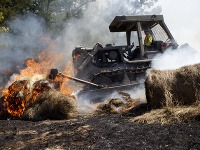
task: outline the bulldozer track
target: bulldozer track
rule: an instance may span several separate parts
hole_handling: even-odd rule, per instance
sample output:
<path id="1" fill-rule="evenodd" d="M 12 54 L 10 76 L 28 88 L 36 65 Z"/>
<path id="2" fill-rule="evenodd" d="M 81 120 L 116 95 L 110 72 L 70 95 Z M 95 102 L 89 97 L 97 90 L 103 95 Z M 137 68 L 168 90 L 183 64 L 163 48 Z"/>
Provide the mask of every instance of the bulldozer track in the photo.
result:
<path id="1" fill-rule="evenodd" d="M 145 71 L 151 67 L 149 66 L 145 67 L 137 68 L 126 69 L 116 70 L 109 71 L 111 70 L 108 71 L 105 71 L 94 75 L 94 77 L 104 76 L 108 76 L 111 75 L 109 76 L 123 74 L 129 73 L 133 74 L 137 74 L 147 72 Z"/>

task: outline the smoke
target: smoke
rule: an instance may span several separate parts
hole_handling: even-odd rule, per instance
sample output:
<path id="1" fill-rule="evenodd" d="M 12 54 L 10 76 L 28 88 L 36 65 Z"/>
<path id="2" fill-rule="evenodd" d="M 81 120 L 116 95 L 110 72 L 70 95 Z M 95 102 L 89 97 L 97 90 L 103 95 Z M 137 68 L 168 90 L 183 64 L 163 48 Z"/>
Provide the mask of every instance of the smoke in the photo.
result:
<path id="1" fill-rule="evenodd" d="M 16 18 L 10 21 L 9 26 L 9 28 L 10 32 L 6 33 L 1 33 L 0 36 L 0 44 L 1 44 L 0 48 L 1 52 L 0 59 L 0 85 L 5 84 L 10 79 L 6 78 L 10 76 L 14 73 L 18 73 L 16 72 L 24 67 L 24 62 L 25 60 L 30 58 L 34 58 L 39 50 L 44 46 L 43 42 L 40 39 L 41 35 L 43 35 L 44 31 L 43 20 L 31 14 L 27 14 L 27 16 L 21 17 Z"/>
<path id="2" fill-rule="evenodd" d="M 24 56 L 28 56 L 33 54 L 33 52 L 32 50 L 38 50 L 42 45 L 43 44 L 41 40 L 39 39 L 44 32 L 43 21 L 42 19 L 35 16 L 31 14 L 25 15 L 27 16 L 17 18 L 13 20 L 9 23 L 9 28 L 11 32 L 7 33 L 1 34 L 0 38 L 0 42 L 4 44 L 4 47 L 0 47 L 2 51 L 3 50 L 10 50 L 7 52 L 9 55 L 5 57 L 5 56 L 1 58 L 6 58 L 10 56 L 11 56 L 9 52 L 15 53 L 19 52 L 21 56 L 21 52 L 25 53 Z M 15 55 L 16 59 L 18 58 Z M 34 52 L 34 53 L 38 53 L 36 52 L 38 51 Z"/>
<path id="3" fill-rule="evenodd" d="M 98 108 L 99 104 L 107 104 L 113 99 L 119 99 L 123 101 L 125 102 L 123 103 L 128 103 L 123 96 L 125 94 L 130 95 L 130 99 L 128 100 L 137 100 L 141 102 L 139 103 L 146 103 L 146 98 L 144 84 L 142 84 L 140 85 L 135 87 L 129 90 L 115 91 L 110 91 L 110 93 L 106 91 L 104 92 L 106 93 L 100 92 L 96 92 L 95 96 L 94 94 L 92 94 L 88 93 L 80 96 L 81 97 L 77 97 L 78 101 L 78 110 L 79 114 L 91 114 L 95 112 Z M 123 91 L 123 93 L 119 93 L 122 92 Z M 98 99 L 95 99 L 96 98 Z"/>
<path id="4" fill-rule="evenodd" d="M 191 65 L 195 64 L 200 63 L 200 53 L 192 48 L 192 47 L 187 44 L 180 46 L 180 48 L 176 49 L 168 49 L 164 54 L 160 54 L 158 55 L 153 59 L 155 59 L 152 63 L 152 68 L 160 70 L 162 70 L 177 69 L 184 66 Z"/>
<path id="5" fill-rule="evenodd" d="M 123 92 L 130 94 L 131 98 L 134 99 L 139 99 L 141 103 L 145 103 L 146 101 L 145 89 L 144 84 L 140 84 L 142 85 L 137 86 L 130 90 L 126 91 Z"/>
<path id="6" fill-rule="evenodd" d="M 35 16 L 31 14 L 30 14 L 23 17 L 17 18 L 10 23 L 9 26 L 10 29 L 12 33 L 9 37 L 10 41 L 9 42 L 8 48 L 15 48 L 28 51 L 37 49 L 41 47 L 43 43 L 42 42 L 40 39 L 40 38 L 44 33 L 44 23 L 42 19 Z"/>
<path id="7" fill-rule="evenodd" d="M 78 45 L 82 45 L 84 47 L 92 47 L 98 42 L 104 45 L 109 43 L 113 44 L 118 45 L 126 44 L 125 39 L 126 41 L 125 34 L 126 33 L 110 33 L 109 28 L 109 26 L 114 17 L 118 15 L 122 16 L 123 15 L 131 15 L 158 14 L 161 12 L 161 8 L 159 6 L 155 7 L 153 7 L 155 3 L 157 0 L 144 1 L 132 0 L 127 0 L 123 1 L 117 0 L 97 0 L 94 2 L 89 4 L 88 8 L 85 13 L 83 18 L 79 19 L 72 19 L 66 26 L 66 28 L 62 36 L 65 42 L 65 47 L 72 49 L 74 48 L 74 42 Z"/>
<path id="8" fill-rule="evenodd" d="M 37 61 L 38 57 L 37 56 L 38 52 L 51 52 L 55 51 L 61 53 L 59 54 L 65 53 L 67 52 L 62 52 L 63 49 L 61 49 L 62 46 L 60 41 L 57 41 L 52 39 L 50 34 L 45 30 L 45 23 L 44 19 L 33 14 L 27 14 L 24 16 L 20 16 L 11 20 L 10 21 L 8 25 L 10 32 L 6 33 L 1 33 L 0 36 L 0 48 L 1 52 L 0 59 L 0 89 L 4 87 L 9 81 L 11 76 L 20 72 L 18 71 L 26 67 L 25 65 L 25 61 L 29 59 L 34 59 Z M 53 67 L 57 68 L 63 68 L 64 64 L 66 64 L 66 58 L 64 63 L 61 59 L 60 61 L 59 59 L 60 63 Z M 48 66 L 43 66 L 43 68 L 46 68 L 50 66 Z"/>

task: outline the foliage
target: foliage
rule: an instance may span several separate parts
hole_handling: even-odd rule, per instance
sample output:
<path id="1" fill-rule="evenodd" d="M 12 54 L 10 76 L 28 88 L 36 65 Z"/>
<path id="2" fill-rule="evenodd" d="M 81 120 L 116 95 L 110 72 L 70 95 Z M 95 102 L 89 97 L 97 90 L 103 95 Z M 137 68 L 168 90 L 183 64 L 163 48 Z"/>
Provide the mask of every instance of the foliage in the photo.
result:
<path id="1" fill-rule="evenodd" d="M 0 21 L 1 23 L 4 19 L 3 13 L 1 11 L 0 13 Z"/>
<path id="2" fill-rule="evenodd" d="M 36 5 L 35 1 L 31 0 L 1 0 L 0 3 L 0 12 L 2 12 L 4 16 L 4 21 L 1 23 L 3 24 L 8 20 L 17 15 L 20 15 L 25 14 L 30 12 L 34 12 L 34 14 L 37 10 L 37 3 Z"/>
<path id="3" fill-rule="evenodd" d="M 82 17 L 90 2 L 93 2 L 94 0 L 54 0 L 42 0 L 44 1 L 39 1 L 38 6 L 39 6 L 39 10 L 38 15 L 39 15 L 45 18 L 46 21 L 48 26 L 51 31 L 54 30 L 54 32 L 58 32 L 64 28 L 65 22 L 71 18 L 78 18 Z"/>
<path id="4" fill-rule="evenodd" d="M 42 17 L 43 18 L 45 18 L 47 27 L 48 27 L 49 31 L 53 31 L 56 32 L 60 31 L 64 28 L 66 21 L 67 21 L 72 18 L 76 18 L 78 19 L 82 17 L 83 17 L 85 12 L 88 11 L 88 7 L 91 2 L 96 1 L 96 0 L 1 0 L 0 3 L 0 16 L 0 25 L 4 25 L 5 26 L 8 21 L 12 18 L 19 15 L 23 15 L 28 13 L 32 13 Z M 126 14 L 147 14 L 157 0 L 126 0 L 122 1 L 116 0 L 97 0 L 98 1 L 97 5 L 100 3 L 105 3 L 109 9 L 104 12 L 105 13 L 112 10 L 113 14 L 113 15 L 110 16 L 120 15 L 117 13 Z"/>
<path id="5" fill-rule="evenodd" d="M 0 33 L 4 33 L 9 31 L 9 28 L 2 26 L 0 26 Z"/>
<path id="6" fill-rule="evenodd" d="M 95 0 L 44 0 L 1 0 L 0 3 L 0 12 L 2 12 L 2 14 L 0 14 L 0 25 L 5 25 L 7 21 L 16 16 L 25 14 L 29 13 L 33 13 L 44 18 L 45 18 L 46 21 L 49 28 L 50 26 L 51 30 L 57 28 L 62 29 L 64 24 L 62 23 L 69 19 L 74 17 L 79 18 L 84 15 L 83 14 L 86 9 L 90 1 L 91 2 Z"/>
<path id="7" fill-rule="evenodd" d="M 9 31 L 9 28 L 7 28 L 4 26 L 0 26 L 0 33 L 5 33 Z M 0 12 L 0 24 L 4 19 L 4 17 L 3 12 Z"/>

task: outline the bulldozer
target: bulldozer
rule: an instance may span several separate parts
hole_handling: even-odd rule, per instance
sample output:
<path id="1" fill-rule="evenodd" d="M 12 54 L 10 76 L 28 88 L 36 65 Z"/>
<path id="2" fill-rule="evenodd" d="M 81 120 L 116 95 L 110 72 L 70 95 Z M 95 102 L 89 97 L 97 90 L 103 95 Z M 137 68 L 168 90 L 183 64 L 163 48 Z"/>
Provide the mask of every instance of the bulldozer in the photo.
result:
<path id="1" fill-rule="evenodd" d="M 121 32 L 125 33 L 126 41 L 125 45 L 116 46 L 112 44 L 107 44 L 103 46 L 98 42 L 93 48 L 89 48 L 77 47 L 73 50 L 72 54 L 74 69 L 74 77 L 69 76 L 61 73 L 56 69 L 52 69 L 49 76 L 52 80 L 58 75 L 68 78 L 77 82 L 80 82 L 84 84 L 83 88 L 78 94 L 78 96 L 82 96 L 91 97 L 97 101 L 106 95 L 105 93 L 109 93 L 114 90 L 129 89 L 141 84 L 144 80 L 147 69 L 151 68 L 151 63 L 155 55 L 160 53 L 164 53 L 166 49 L 170 48 L 176 49 L 178 45 L 167 27 L 165 23 L 162 15 L 143 15 L 139 16 L 116 16 L 111 23 L 109 27 L 110 32 Z M 144 46 L 143 43 L 144 39 L 144 35 L 143 31 L 147 30 L 148 29 L 153 38 L 153 43 L 149 46 Z"/>

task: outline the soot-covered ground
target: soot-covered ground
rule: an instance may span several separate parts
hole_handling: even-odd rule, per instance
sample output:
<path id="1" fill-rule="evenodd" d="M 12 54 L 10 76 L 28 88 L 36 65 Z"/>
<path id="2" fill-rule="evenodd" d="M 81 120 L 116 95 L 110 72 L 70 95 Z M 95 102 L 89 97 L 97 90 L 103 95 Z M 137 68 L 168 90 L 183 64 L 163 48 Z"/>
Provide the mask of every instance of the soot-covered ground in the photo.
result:
<path id="1" fill-rule="evenodd" d="M 100 115 L 83 116 L 76 119 L 68 120 L 62 120 L 58 121 L 54 120 L 49 120 L 34 122 L 30 121 L 18 120 L 0 120 L 0 149 L 44 149 L 48 150 L 61 149 L 114 149 L 112 150 L 121 149 L 153 149 L 188 150 L 196 150 L 200 149 L 200 123 L 198 122 L 174 124 L 169 125 L 153 124 L 139 124 L 131 122 L 133 116 L 129 115 L 125 115 L 113 114 L 111 115 L 106 114 Z"/>

